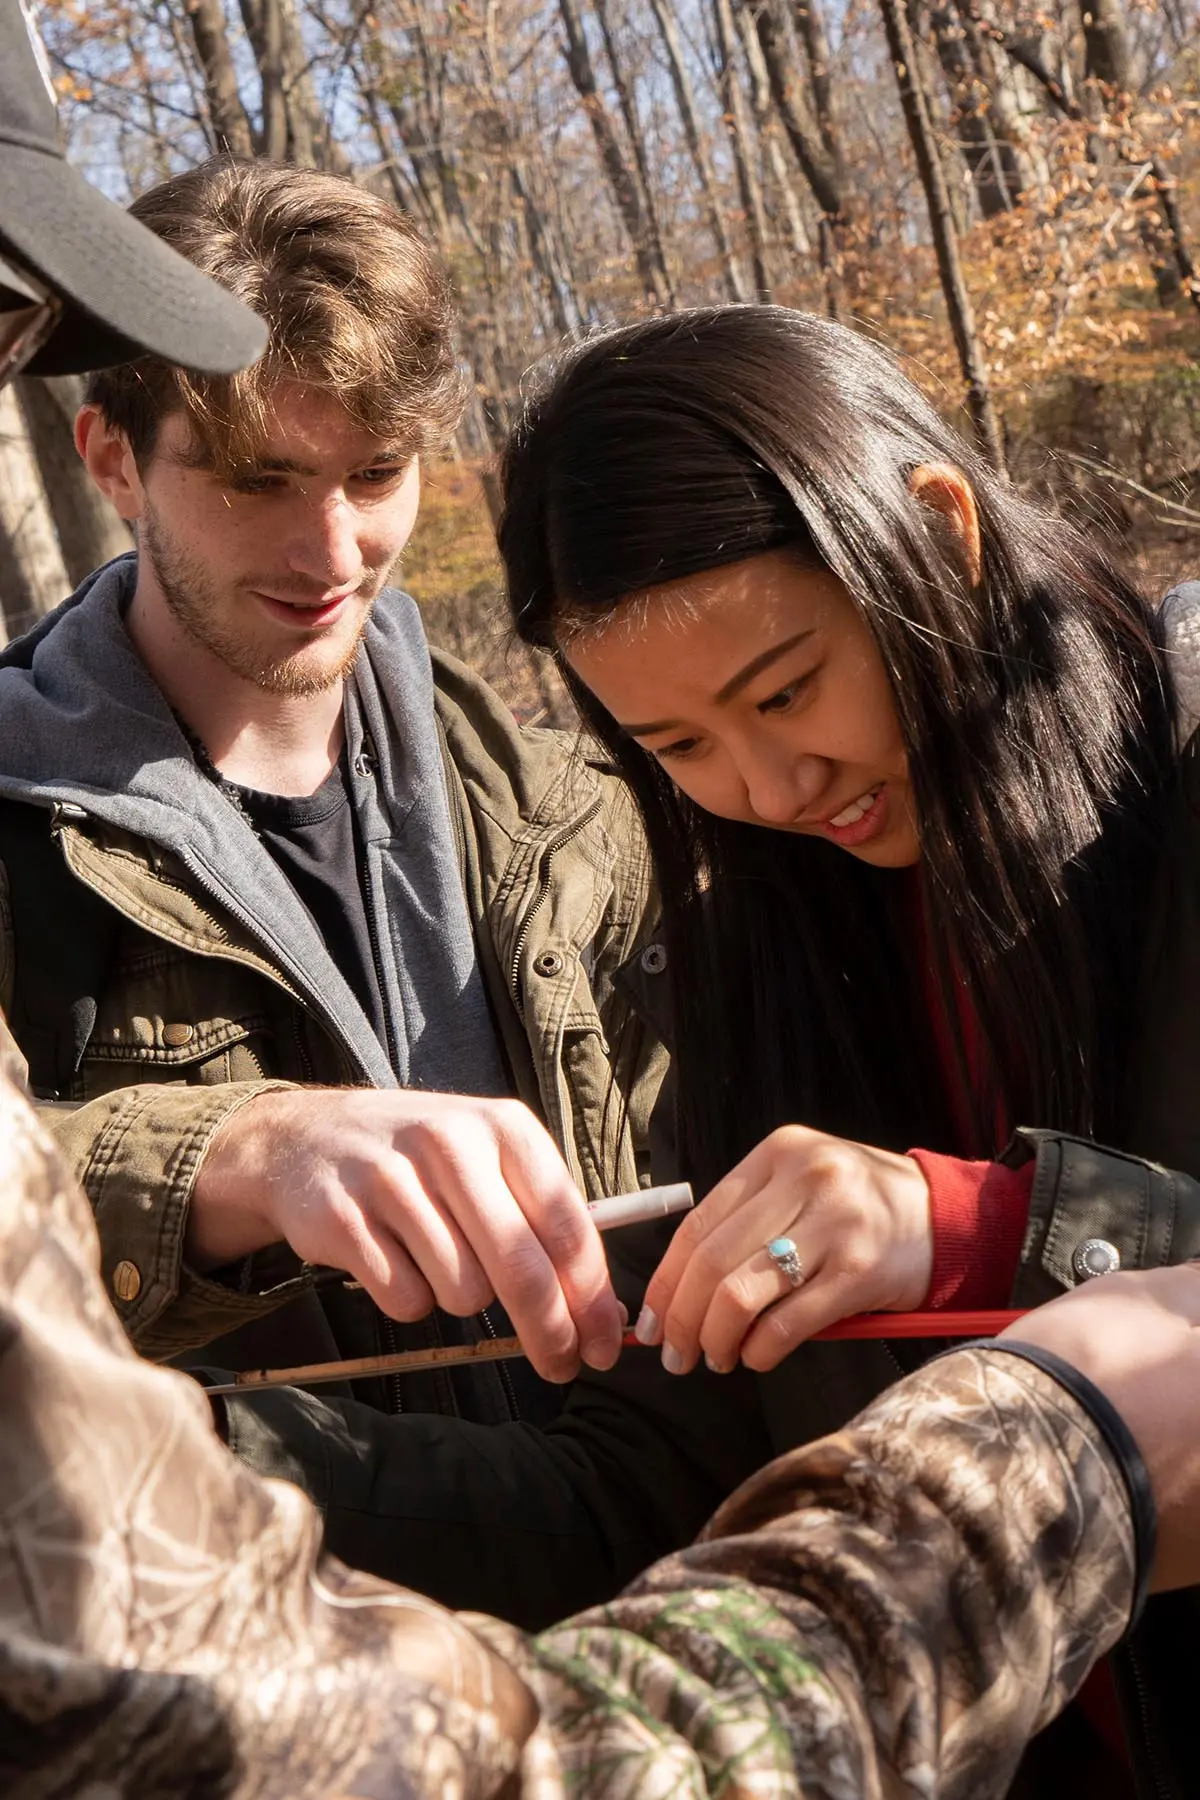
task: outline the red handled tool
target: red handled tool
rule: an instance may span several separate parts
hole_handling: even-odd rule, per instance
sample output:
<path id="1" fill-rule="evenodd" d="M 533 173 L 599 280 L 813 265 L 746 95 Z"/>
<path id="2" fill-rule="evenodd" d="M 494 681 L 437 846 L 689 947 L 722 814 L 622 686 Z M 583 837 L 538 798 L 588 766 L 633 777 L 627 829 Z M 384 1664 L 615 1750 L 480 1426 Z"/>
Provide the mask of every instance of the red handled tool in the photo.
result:
<path id="1" fill-rule="evenodd" d="M 207 1388 L 209 1395 L 232 1395 L 242 1392 L 286 1385 L 304 1386 L 516 1358 L 525 1354 L 517 1337 L 484 1340 L 472 1345 L 446 1346 L 278 1369 L 249 1370 L 238 1373 L 232 1382 Z M 1024 1315 L 1022 1310 L 984 1310 L 862 1314 L 841 1321 L 813 1335 L 815 1341 L 914 1338 L 968 1339 L 993 1336 Z M 630 1330 L 623 1335 L 623 1346 L 633 1349 L 646 1349 Z"/>

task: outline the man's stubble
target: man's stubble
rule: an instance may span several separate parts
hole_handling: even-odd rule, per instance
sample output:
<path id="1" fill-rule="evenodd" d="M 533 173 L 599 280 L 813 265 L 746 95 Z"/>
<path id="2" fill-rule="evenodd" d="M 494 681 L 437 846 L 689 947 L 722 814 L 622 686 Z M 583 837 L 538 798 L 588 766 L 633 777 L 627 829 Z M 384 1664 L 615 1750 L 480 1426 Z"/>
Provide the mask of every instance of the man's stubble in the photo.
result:
<path id="1" fill-rule="evenodd" d="M 187 635 L 234 674 L 268 693 L 301 698 L 321 693 L 343 680 L 354 663 L 369 613 L 365 611 L 354 636 L 342 655 L 329 662 L 320 662 L 314 656 L 311 642 L 281 655 L 226 626 L 220 617 L 218 588 L 204 565 L 172 539 L 155 510 L 147 505 L 138 524 L 138 554 L 148 559 L 170 614 Z"/>

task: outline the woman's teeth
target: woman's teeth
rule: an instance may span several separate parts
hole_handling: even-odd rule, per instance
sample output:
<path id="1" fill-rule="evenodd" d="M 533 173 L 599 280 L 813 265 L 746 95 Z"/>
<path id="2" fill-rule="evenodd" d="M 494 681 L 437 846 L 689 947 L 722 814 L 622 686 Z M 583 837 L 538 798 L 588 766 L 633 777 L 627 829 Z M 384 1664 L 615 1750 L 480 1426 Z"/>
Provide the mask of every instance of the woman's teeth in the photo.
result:
<path id="1" fill-rule="evenodd" d="M 851 803 L 838 814 L 829 820 L 829 824 L 836 828 L 843 828 L 858 822 L 871 808 L 877 798 L 883 784 L 880 783 Z"/>

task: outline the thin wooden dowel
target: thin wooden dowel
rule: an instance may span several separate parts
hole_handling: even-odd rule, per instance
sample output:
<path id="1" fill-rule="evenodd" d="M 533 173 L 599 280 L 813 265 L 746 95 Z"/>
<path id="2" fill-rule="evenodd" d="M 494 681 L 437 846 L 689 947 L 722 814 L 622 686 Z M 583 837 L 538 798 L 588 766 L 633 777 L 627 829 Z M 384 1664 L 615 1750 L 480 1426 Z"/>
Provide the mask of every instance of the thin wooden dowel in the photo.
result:
<path id="1" fill-rule="evenodd" d="M 208 1386 L 208 1393 L 215 1396 L 282 1386 L 309 1386 L 384 1375 L 401 1375 L 435 1368 L 466 1366 L 521 1357 L 525 1352 L 516 1336 L 459 1346 L 445 1346 L 280 1369 L 265 1368 L 240 1372 L 231 1383 Z M 843 1320 L 813 1335 L 816 1340 L 927 1338 L 964 1339 L 993 1336 L 1024 1315 L 1022 1310 L 959 1311 L 863 1314 Z M 644 1349 L 632 1331 L 626 1331 L 621 1344 L 630 1349 Z"/>

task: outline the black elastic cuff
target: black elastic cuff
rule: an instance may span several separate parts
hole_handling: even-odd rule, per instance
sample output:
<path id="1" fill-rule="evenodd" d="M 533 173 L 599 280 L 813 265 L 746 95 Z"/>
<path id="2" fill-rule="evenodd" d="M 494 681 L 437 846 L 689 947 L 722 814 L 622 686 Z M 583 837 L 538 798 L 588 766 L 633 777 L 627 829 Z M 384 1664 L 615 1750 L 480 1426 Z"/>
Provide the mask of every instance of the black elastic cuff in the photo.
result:
<path id="1" fill-rule="evenodd" d="M 991 1338 L 958 1345 L 942 1354 L 951 1355 L 962 1349 L 979 1349 L 1013 1355 L 1034 1364 L 1064 1387 L 1091 1417 L 1104 1439 L 1119 1468 L 1128 1494 L 1134 1531 L 1135 1577 L 1133 1602 L 1124 1637 L 1137 1625 L 1145 1606 L 1156 1551 L 1157 1515 L 1149 1475 L 1140 1451 L 1126 1423 L 1107 1396 L 1083 1373 L 1050 1350 L 1017 1340 Z"/>

